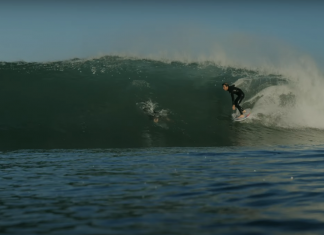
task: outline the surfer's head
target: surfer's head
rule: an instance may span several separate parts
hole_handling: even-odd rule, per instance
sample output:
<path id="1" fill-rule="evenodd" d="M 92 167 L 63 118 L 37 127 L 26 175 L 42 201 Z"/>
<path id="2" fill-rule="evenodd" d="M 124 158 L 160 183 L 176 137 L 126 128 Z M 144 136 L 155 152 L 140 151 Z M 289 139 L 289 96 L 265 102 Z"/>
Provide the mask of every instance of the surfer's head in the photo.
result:
<path id="1" fill-rule="evenodd" d="M 149 115 L 150 119 L 153 120 L 154 124 L 155 123 L 159 122 L 159 116 L 155 115 L 157 116 L 153 115 Z"/>
<path id="2" fill-rule="evenodd" d="M 228 83 L 224 83 L 222 84 L 223 90 L 228 91 L 229 85 Z"/>

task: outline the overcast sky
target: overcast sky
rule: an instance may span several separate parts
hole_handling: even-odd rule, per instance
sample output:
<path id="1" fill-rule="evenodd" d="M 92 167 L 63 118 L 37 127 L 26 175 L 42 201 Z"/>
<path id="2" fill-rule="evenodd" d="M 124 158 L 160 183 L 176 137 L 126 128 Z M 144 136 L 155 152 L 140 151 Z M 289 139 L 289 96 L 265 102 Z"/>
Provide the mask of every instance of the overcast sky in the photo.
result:
<path id="1" fill-rule="evenodd" d="M 97 0 L 91 1 L 7 1 L 0 1 L 0 61 L 15 61 L 19 60 L 32 61 L 43 61 L 67 59 L 78 57 L 89 57 L 118 52 L 126 53 L 136 47 L 154 51 L 154 47 L 168 48 L 171 43 L 170 50 L 179 47 L 194 38 L 190 43 L 190 47 L 197 51 L 201 50 L 203 43 L 206 51 L 212 41 L 222 40 L 237 35 L 249 35 L 260 40 L 280 42 L 284 45 L 288 45 L 297 50 L 310 55 L 320 61 L 324 56 L 324 26 L 324 4 L 319 1 L 305 1 L 301 4 L 297 1 L 266 1 L 231 1 L 168 1 L 159 2 L 153 1 L 101 1 Z M 268 43 L 263 43 L 265 48 Z M 204 53 L 203 49 L 200 53 Z"/>

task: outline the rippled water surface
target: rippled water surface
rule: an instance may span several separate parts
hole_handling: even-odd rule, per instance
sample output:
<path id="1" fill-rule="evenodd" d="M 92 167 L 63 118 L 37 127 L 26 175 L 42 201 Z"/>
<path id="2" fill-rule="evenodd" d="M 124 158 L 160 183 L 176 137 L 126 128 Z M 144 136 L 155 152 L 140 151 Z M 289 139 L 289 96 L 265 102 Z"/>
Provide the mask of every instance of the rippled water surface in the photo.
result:
<path id="1" fill-rule="evenodd" d="M 24 150 L 0 153 L 1 182 L 0 187 L 0 234 L 323 234 L 324 228 L 324 147 L 280 147 L 268 149 L 226 148 L 177 148 L 93 150 Z"/>

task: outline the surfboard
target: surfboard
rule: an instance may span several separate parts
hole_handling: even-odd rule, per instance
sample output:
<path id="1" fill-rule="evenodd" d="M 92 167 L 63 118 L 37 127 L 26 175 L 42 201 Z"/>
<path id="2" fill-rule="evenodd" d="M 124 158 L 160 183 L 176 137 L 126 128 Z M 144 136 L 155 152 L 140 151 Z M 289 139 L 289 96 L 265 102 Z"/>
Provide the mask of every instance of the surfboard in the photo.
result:
<path id="1" fill-rule="evenodd" d="M 238 113 L 239 114 L 233 113 L 232 115 L 233 121 L 242 121 L 246 119 L 250 116 L 251 112 L 251 109 L 245 109 L 246 112 L 244 113 L 244 117 L 240 118 L 237 117 L 241 115 Z"/>

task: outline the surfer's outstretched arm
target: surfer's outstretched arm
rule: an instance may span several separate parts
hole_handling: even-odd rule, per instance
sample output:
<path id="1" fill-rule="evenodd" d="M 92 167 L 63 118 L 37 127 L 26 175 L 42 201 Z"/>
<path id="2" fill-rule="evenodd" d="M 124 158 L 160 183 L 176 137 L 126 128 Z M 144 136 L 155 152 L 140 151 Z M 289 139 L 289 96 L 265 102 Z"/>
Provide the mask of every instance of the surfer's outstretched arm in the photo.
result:
<path id="1" fill-rule="evenodd" d="M 235 106 L 234 95 L 235 94 L 231 93 L 232 103 L 232 110 L 234 111 L 235 110 Z"/>

